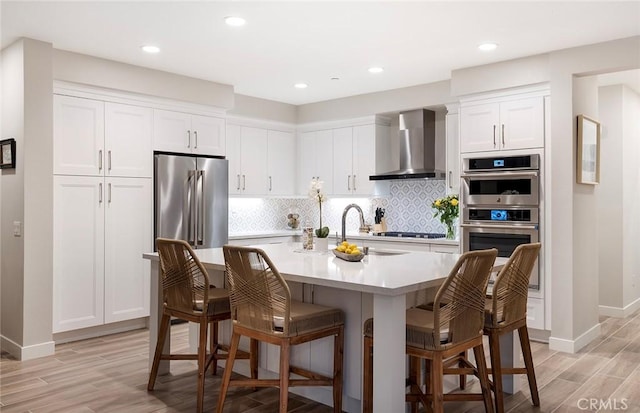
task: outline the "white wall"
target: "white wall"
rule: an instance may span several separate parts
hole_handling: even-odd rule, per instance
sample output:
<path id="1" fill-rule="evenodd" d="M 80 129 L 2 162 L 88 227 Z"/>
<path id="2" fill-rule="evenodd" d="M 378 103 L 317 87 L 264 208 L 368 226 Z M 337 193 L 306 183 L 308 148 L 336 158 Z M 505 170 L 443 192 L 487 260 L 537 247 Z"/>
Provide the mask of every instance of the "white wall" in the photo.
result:
<path id="1" fill-rule="evenodd" d="M 237 94 L 236 93 L 234 101 L 234 107 L 227 112 L 228 114 L 255 119 L 263 119 L 292 124 L 296 124 L 297 111 L 297 107 L 294 105 L 263 99 Z"/>
<path id="2" fill-rule="evenodd" d="M 149 95 L 229 109 L 233 107 L 234 101 L 233 86 L 160 71 L 61 50 L 53 50 L 53 75 L 54 79 Z"/>
<path id="3" fill-rule="evenodd" d="M 444 107 L 444 104 L 458 101 L 450 93 L 450 80 L 439 82 L 355 96 L 298 106 L 298 112 L 297 123 L 301 124 L 359 117 L 428 107 Z"/>
<path id="4" fill-rule="evenodd" d="M 599 216 L 604 217 L 599 221 L 600 265 L 600 314 L 623 317 L 632 313 L 635 309 L 640 308 L 640 281 L 637 276 L 640 272 L 640 255 L 637 250 L 640 243 L 640 219 L 637 213 L 640 209 L 640 95 L 628 87 L 620 85 L 601 87 L 599 91 L 599 120 L 602 126 L 601 149 L 601 182 L 599 190 Z"/>
<path id="5" fill-rule="evenodd" d="M 45 206 L 52 205 L 52 138 L 53 134 L 52 105 L 51 44 L 27 39 L 23 39 L 3 50 L 3 111 L 2 136 L 12 136 L 16 138 L 16 169 L 2 171 L 2 347 L 18 358 L 23 360 L 54 353 L 51 330 L 52 290 L 52 209 Z M 19 222 L 23 228 L 21 237 L 13 236 L 13 222 Z"/>

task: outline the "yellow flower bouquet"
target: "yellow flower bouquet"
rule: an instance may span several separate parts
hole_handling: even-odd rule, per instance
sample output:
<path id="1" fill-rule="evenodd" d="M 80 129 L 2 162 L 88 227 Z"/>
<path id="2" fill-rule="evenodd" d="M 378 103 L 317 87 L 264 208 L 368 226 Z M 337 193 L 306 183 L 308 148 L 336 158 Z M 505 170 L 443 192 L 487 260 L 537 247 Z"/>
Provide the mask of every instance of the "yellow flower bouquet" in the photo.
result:
<path id="1" fill-rule="evenodd" d="M 459 215 L 459 204 L 458 195 L 450 195 L 443 198 L 439 198 L 433 201 L 432 206 L 436 211 L 433 217 L 439 217 L 441 222 L 446 225 L 447 229 L 446 239 L 455 239 L 454 225 L 454 221 Z"/>

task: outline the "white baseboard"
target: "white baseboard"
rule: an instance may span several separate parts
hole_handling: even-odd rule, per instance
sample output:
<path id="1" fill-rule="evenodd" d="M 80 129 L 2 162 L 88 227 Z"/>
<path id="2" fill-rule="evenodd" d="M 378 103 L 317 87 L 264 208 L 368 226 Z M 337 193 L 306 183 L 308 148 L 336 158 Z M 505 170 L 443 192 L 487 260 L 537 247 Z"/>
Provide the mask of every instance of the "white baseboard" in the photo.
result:
<path id="1" fill-rule="evenodd" d="M 640 297 L 628 305 L 622 308 L 618 307 L 614 307 L 601 305 L 599 307 L 599 315 L 617 318 L 625 318 L 629 316 L 639 309 L 640 309 Z"/>
<path id="2" fill-rule="evenodd" d="M 92 327 L 53 334 L 53 338 L 56 344 L 59 344 L 76 341 L 103 336 L 148 327 L 148 317 L 130 320 L 129 320 Z"/>
<path id="3" fill-rule="evenodd" d="M 574 340 L 563 339 L 555 337 L 549 337 L 549 349 L 569 353 L 575 353 L 577 352 L 599 336 L 601 331 L 601 325 L 598 323 Z"/>
<path id="4" fill-rule="evenodd" d="M 45 342 L 27 346 L 22 346 L 16 343 L 12 340 L 4 336 L 0 336 L 0 348 L 10 354 L 18 360 L 23 361 L 29 360 L 51 355 L 55 354 L 55 343 L 52 341 Z"/>

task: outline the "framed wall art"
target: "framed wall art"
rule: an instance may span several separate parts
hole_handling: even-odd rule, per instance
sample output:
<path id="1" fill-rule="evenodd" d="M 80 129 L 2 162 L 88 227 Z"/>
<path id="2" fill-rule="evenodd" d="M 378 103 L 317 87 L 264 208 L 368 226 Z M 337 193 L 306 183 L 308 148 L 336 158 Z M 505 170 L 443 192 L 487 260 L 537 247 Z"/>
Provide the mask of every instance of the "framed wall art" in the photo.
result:
<path id="1" fill-rule="evenodd" d="M 600 123 L 583 115 L 578 115 L 577 120 L 577 183 L 584 184 L 590 184 L 594 185 L 599 183 L 600 175 Z"/>
<path id="2" fill-rule="evenodd" d="M 12 138 L 0 140 L 0 169 L 11 168 L 15 168 L 16 164 L 16 141 Z"/>

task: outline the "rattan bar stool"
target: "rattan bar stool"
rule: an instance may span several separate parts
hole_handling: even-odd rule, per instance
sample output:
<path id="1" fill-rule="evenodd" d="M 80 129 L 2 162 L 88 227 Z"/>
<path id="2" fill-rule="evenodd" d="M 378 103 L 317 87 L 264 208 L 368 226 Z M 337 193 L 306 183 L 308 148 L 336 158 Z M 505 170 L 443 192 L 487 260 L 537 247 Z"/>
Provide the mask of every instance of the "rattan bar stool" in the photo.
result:
<path id="1" fill-rule="evenodd" d="M 225 367 L 217 408 L 217 413 L 222 413 L 228 386 L 257 387 L 280 387 L 279 413 L 287 413 L 288 391 L 289 386 L 332 386 L 334 410 L 337 413 L 342 411 L 344 324 L 344 313 L 338 309 L 292 300 L 288 285 L 264 251 L 256 248 L 233 246 L 228 245 L 223 247 L 229 285 L 233 328 L 229 358 Z M 235 356 L 241 335 L 280 346 L 280 379 L 230 379 Z M 334 356 L 333 377 L 329 377 L 290 365 L 290 352 L 291 346 L 330 336 L 334 336 Z M 306 378 L 303 379 L 290 379 L 291 372 Z"/>
<path id="2" fill-rule="evenodd" d="M 160 360 L 198 360 L 197 413 L 203 412 L 204 379 L 207 369 L 212 365 L 212 373 L 216 375 L 217 359 L 226 359 L 228 355 L 219 353 L 219 350 L 228 351 L 229 347 L 218 343 L 218 322 L 231 319 L 229 296 L 229 291 L 211 286 L 207 272 L 187 242 L 180 240 L 158 238 L 156 243 L 159 254 L 164 302 L 163 311 L 152 368 L 150 374 L 147 388 L 150 392 L 154 388 Z M 199 324 L 198 354 L 169 354 L 163 353 L 165 341 L 170 331 L 170 321 L 172 317 Z M 252 341 L 250 353 L 243 352 L 235 357 L 245 359 L 249 358 L 253 377 L 257 377 L 257 342 Z M 210 353 L 207 355 L 207 328 L 211 325 L 210 346 Z"/>
<path id="3" fill-rule="evenodd" d="M 485 296 L 491 269 L 498 252 L 496 249 L 491 249 L 464 253 L 437 292 L 432 311 L 421 308 L 409 308 L 406 314 L 406 353 L 410 357 L 409 392 L 406 397 L 407 402 L 411 403 L 413 413 L 418 411 L 418 403 L 422 403 L 427 411 L 443 413 L 443 401 L 483 400 L 486 412 L 493 412 L 492 401 L 484 355 L 482 333 L 484 320 Z M 364 324 L 363 381 L 363 412 L 367 413 L 372 412 L 373 374 L 372 362 L 373 352 L 373 319 L 369 319 Z M 474 374 L 479 378 L 483 393 L 454 393 L 444 394 L 443 387 L 443 374 Z M 462 368 L 445 368 L 445 363 L 452 358 L 456 358 L 468 349 L 473 349 L 477 362 L 476 367 L 464 359 Z M 419 380 L 419 359 L 426 359 L 429 375 L 427 379 L 424 393 Z"/>
<path id="4" fill-rule="evenodd" d="M 539 407 L 540 403 L 526 321 L 528 290 L 529 279 L 541 247 L 540 243 L 520 244 L 514 251 L 507 262 L 498 274 L 492 293 L 486 300 L 486 310 L 484 334 L 488 335 L 491 358 L 491 365 L 492 387 L 495 397 L 496 411 L 500 413 L 504 412 L 504 401 L 502 389 L 502 374 L 527 374 L 533 405 Z M 514 331 L 518 331 L 525 367 L 515 368 L 501 368 L 500 336 Z"/>

